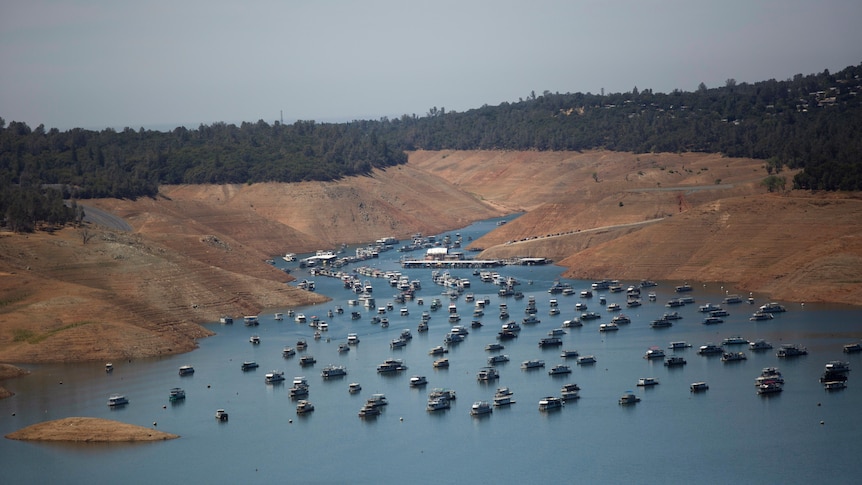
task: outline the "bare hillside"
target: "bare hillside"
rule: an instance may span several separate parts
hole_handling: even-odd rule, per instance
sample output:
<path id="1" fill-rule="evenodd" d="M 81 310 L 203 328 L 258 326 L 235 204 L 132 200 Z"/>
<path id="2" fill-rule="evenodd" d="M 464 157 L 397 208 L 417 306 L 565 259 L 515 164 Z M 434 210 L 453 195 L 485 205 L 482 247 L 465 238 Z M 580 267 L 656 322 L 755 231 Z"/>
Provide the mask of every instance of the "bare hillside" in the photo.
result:
<path id="1" fill-rule="evenodd" d="M 524 215 L 474 242 L 489 257 L 545 255 L 570 268 L 565 275 L 580 278 L 642 278 L 726 282 L 781 299 L 856 303 L 862 277 L 862 198 L 857 194 L 768 194 L 759 184 L 767 174 L 761 161 L 702 154 L 649 154 L 477 151 L 473 152 L 412 152 L 409 163 L 367 176 L 322 183 L 163 187 L 157 199 L 87 201 L 126 220 L 134 229 L 129 233 L 97 227 L 27 235 L 0 234 L 0 362 L 44 362 L 133 358 L 188 351 L 210 332 L 200 325 L 224 314 L 238 316 L 326 300 L 284 284 L 292 278 L 264 261 L 287 252 L 306 252 L 390 236 L 404 237 L 417 232 L 431 234 L 458 228 L 477 220 L 524 211 Z"/>

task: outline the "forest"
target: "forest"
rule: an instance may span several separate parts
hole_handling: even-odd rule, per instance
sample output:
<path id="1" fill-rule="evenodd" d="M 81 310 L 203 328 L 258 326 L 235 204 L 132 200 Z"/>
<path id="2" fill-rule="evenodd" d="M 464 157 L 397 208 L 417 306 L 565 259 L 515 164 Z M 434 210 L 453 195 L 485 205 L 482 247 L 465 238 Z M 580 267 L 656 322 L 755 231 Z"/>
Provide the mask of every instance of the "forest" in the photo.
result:
<path id="1" fill-rule="evenodd" d="M 702 83 L 692 92 L 655 93 L 650 89 L 608 94 L 534 92 L 516 101 L 459 112 L 433 107 L 422 116 L 404 114 L 398 119 L 360 120 L 344 123 L 320 123 L 302 120 L 290 124 L 245 121 L 238 126 L 221 122 L 190 129 L 181 126 L 167 132 L 127 128 L 96 131 L 77 128 L 61 131 L 0 118 L 0 213 L 4 224 L 16 231 L 31 231 L 41 224 L 56 225 L 80 219 L 82 214 L 74 200 L 101 197 L 133 198 L 157 196 L 160 184 L 216 184 L 331 180 L 370 173 L 374 169 L 406 163 L 409 150 L 458 150 L 572 150 L 603 149 L 638 153 L 694 151 L 763 159 L 770 173 L 778 173 L 785 167 L 803 170 L 791 181 L 794 189 L 836 191 L 862 191 L 862 63 L 836 73 L 800 74 L 784 81 L 770 80 L 750 84 L 728 79 L 723 86 L 710 88 Z"/>

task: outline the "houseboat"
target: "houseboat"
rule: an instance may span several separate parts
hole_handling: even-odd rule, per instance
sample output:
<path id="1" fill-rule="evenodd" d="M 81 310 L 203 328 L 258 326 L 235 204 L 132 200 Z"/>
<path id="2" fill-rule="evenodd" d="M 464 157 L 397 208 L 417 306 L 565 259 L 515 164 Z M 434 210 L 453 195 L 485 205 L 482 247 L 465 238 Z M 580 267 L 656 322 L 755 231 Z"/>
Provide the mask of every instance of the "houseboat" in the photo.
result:
<path id="1" fill-rule="evenodd" d="M 129 403 L 129 400 L 123 395 L 118 394 L 110 395 L 107 405 L 110 407 L 120 407 L 125 405 Z"/>

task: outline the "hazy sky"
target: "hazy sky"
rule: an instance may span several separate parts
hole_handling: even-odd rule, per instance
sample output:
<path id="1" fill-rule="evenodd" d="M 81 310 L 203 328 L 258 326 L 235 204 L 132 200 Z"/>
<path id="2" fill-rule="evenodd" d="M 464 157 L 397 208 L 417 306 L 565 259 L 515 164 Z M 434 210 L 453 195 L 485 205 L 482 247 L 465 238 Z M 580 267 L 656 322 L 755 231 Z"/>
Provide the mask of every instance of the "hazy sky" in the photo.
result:
<path id="1" fill-rule="evenodd" d="M 730 78 L 745 83 L 841 69 L 862 62 L 862 0 L 537 0 L 381 1 L 303 0 L 141 0 L 0 0 L 0 118 L 65 130 L 72 127 L 114 128 L 265 120 L 273 123 L 282 109 L 285 123 L 298 119 L 332 121 L 426 114 L 431 107 L 460 111 L 527 97 L 532 92 L 617 92 L 651 88 L 655 91 L 695 90 L 700 82 L 715 88 Z"/>

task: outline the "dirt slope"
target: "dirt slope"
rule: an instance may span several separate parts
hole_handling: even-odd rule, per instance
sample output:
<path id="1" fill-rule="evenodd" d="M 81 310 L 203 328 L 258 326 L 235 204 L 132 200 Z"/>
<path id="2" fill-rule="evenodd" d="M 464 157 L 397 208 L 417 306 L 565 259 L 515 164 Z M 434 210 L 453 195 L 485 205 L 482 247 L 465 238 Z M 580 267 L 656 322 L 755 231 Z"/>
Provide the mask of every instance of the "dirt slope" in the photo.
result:
<path id="1" fill-rule="evenodd" d="M 862 267 L 862 198 L 857 194 L 767 194 L 759 184 L 767 174 L 761 161 L 702 154 L 630 154 L 606 152 L 413 152 L 407 165 L 360 177 L 324 183 L 162 187 L 157 199 L 87 201 L 122 217 L 134 228 L 130 234 L 89 226 L 87 244 L 79 228 L 30 235 L 0 234 L 0 362 L 107 360 L 189 351 L 209 332 L 199 325 L 223 314 L 238 316 L 324 300 L 320 295 L 298 291 L 284 283 L 292 278 L 264 261 L 280 254 L 336 248 L 341 243 L 365 242 L 385 236 L 404 237 L 417 232 L 431 234 L 464 226 L 473 221 L 515 212 L 525 215 L 474 242 L 488 257 L 547 256 L 569 267 L 568 276 L 584 278 L 664 279 L 722 281 L 781 299 L 825 300 L 857 303 Z"/>

